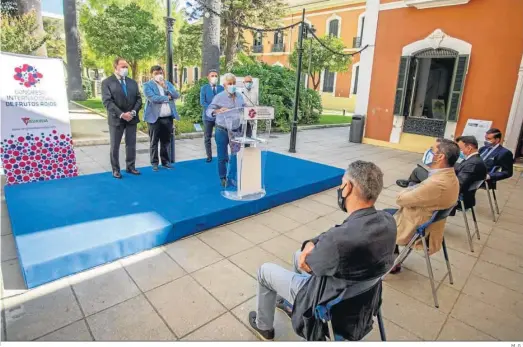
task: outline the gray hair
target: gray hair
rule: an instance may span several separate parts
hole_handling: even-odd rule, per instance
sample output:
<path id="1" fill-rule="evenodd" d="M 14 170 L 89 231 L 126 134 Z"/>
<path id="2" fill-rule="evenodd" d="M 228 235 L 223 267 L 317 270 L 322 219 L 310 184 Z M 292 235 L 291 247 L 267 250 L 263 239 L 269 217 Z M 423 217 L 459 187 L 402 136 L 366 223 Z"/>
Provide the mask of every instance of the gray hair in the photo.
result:
<path id="1" fill-rule="evenodd" d="M 224 81 L 235 80 L 236 80 L 236 76 L 234 74 L 230 73 L 227 73 L 223 75 Z"/>
<path id="2" fill-rule="evenodd" d="M 383 173 L 379 167 L 373 163 L 359 160 L 351 163 L 348 167 L 345 173 L 347 179 L 353 183 L 360 198 L 364 199 L 366 201 L 375 201 L 381 192 L 383 187 Z"/>

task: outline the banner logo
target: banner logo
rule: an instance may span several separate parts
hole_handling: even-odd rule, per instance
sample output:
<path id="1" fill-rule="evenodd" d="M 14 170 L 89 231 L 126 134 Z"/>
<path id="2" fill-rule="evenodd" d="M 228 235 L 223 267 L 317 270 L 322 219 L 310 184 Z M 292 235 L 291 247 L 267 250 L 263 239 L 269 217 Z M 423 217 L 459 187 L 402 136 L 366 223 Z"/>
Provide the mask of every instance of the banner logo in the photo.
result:
<path id="1" fill-rule="evenodd" d="M 49 121 L 46 119 L 32 119 L 28 117 L 24 117 L 20 119 L 24 122 L 24 123 L 26 126 L 30 123 L 46 123 Z"/>
<path id="2" fill-rule="evenodd" d="M 27 88 L 35 87 L 40 81 L 43 76 L 40 72 L 38 72 L 36 68 L 32 66 L 27 64 L 23 64 L 23 65 L 15 68 L 15 74 L 13 78 L 20 83 L 19 84 L 24 86 Z"/>
<path id="3" fill-rule="evenodd" d="M 251 109 L 250 111 L 249 109 L 249 114 L 248 114 L 251 119 L 256 117 L 256 113 L 255 109 Z"/>

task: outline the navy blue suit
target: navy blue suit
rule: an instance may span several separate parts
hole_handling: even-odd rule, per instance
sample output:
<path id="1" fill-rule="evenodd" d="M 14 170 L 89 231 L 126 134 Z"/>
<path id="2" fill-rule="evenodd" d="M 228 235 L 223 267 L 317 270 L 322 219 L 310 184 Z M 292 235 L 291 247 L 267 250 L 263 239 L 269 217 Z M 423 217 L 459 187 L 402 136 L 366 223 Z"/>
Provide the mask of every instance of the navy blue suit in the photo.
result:
<path id="1" fill-rule="evenodd" d="M 210 84 L 206 84 L 201 87 L 200 92 L 200 103 L 203 108 L 202 114 L 202 118 L 204 127 L 204 141 L 206 152 L 207 158 L 212 158 L 211 140 L 214 124 L 214 118 L 206 116 L 206 111 L 208 107 L 211 103 L 215 95 L 219 94 L 220 92 L 224 91 L 224 87 L 220 85 L 216 85 L 214 89 Z"/>
<path id="2" fill-rule="evenodd" d="M 491 147 L 487 147 L 485 146 L 479 149 L 479 153 L 483 160 L 487 168 L 487 172 L 491 178 L 489 182 L 491 187 L 495 188 L 496 186 L 495 182 L 512 177 L 513 173 L 513 155 L 511 151 L 500 145 L 490 153 L 487 152 L 490 151 Z M 500 170 L 496 170 L 496 172 L 492 172 L 493 167 L 500 168 Z"/>

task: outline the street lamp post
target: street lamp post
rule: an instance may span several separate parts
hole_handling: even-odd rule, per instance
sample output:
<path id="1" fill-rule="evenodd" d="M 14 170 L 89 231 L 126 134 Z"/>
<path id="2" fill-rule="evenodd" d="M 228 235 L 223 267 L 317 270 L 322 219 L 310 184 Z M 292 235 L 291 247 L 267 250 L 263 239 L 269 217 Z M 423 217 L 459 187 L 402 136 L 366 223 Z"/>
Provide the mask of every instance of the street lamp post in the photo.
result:
<path id="1" fill-rule="evenodd" d="M 294 106 L 293 119 L 291 127 L 291 131 L 289 153 L 296 153 L 296 144 L 297 128 L 299 107 L 300 85 L 302 66 L 303 50 L 303 38 L 304 34 L 307 30 L 305 26 L 305 9 L 303 9 L 300 30 L 298 34 L 298 49 L 297 47 L 298 55 L 296 78 L 295 95 Z"/>
<path id="2" fill-rule="evenodd" d="M 171 8 L 172 4 L 171 0 L 167 0 L 167 11 L 166 22 L 167 44 L 167 61 L 166 65 L 168 82 L 169 80 L 174 86 L 173 71 L 173 31 L 175 19 L 171 17 Z M 169 156 L 171 163 L 175 163 L 175 146 L 174 129 L 171 129 Z"/>

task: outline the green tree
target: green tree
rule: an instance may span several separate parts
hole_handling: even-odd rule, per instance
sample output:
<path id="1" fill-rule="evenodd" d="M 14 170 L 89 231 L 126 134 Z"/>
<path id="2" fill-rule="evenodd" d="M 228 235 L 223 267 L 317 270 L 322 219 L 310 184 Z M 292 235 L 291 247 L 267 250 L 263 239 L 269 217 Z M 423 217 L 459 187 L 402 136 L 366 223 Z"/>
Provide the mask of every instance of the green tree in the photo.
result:
<path id="1" fill-rule="evenodd" d="M 140 60 L 149 58 L 157 55 L 161 50 L 161 45 L 164 40 L 161 32 L 156 24 L 154 23 L 150 13 L 142 9 L 137 4 L 132 4 L 121 7 L 112 4 L 100 11 L 94 10 L 84 6 L 81 11 L 81 27 L 85 34 L 85 38 L 87 43 L 95 54 L 99 57 L 104 56 L 120 56 L 124 58 L 129 62 L 132 72 L 132 77 L 137 78 L 138 64 Z"/>
<path id="2" fill-rule="evenodd" d="M 275 116 L 274 125 L 280 129 L 286 131 L 290 130 L 290 121 L 292 117 L 296 79 L 295 72 L 287 68 L 276 66 L 272 66 L 256 61 L 242 53 L 240 53 L 237 60 L 233 65 L 230 71 L 238 76 L 243 76 L 250 75 L 259 78 L 260 84 L 259 95 L 260 105 L 269 105 L 275 108 Z M 313 124 L 318 122 L 322 111 L 321 99 L 319 93 L 311 89 L 300 87 L 300 95 L 298 120 L 300 124 Z M 202 109 L 199 102 L 199 92 L 201 85 L 207 83 L 203 78 L 185 92 L 184 105 L 180 109 L 180 114 L 182 118 L 189 119 L 195 122 L 201 121 L 201 115 Z"/>
<path id="3" fill-rule="evenodd" d="M 63 20 L 55 18 L 43 18 L 44 31 L 48 34 L 48 40 L 46 41 L 47 51 L 49 57 L 60 58 L 65 60 L 65 42 L 64 37 L 65 37 Z"/>
<path id="4" fill-rule="evenodd" d="M 186 21 L 182 27 L 181 27 L 177 41 L 174 48 L 174 62 L 178 65 L 179 79 L 178 78 L 180 90 L 182 86 L 183 69 L 190 66 L 199 65 L 201 61 L 202 54 L 201 46 L 202 48 L 202 24 L 188 24 Z"/>
<path id="5" fill-rule="evenodd" d="M 245 35 L 252 35 L 252 31 L 244 29 L 235 25 L 233 21 L 239 23 L 262 28 L 274 26 L 278 24 L 279 20 L 285 12 L 286 4 L 284 0 L 222 0 L 222 41 L 224 45 L 225 64 L 228 69 L 232 66 L 236 58 L 237 53 L 242 47 L 246 41 Z"/>
<path id="6" fill-rule="evenodd" d="M 304 73 L 310 73 L 310 77 L 312 81 L 313 89 L 316 90 L 319 88 L 321 72 L 327 68 L 329 72 L 341 72 L 348 71 L 349 66 L 351 63 L 351 58 L 348 56 L 344 56 L 330 52 L 330 51 L 322 46 L 315 38 L 303 40 L 303 44 L 304 50 L 303 55 L 302 68 Z M 332 50 L 338 53 L 342 53 L 345 47 L 342 40 L 333 36 L 324 36 L 326 37 L 320 38 L 321 42 Z M 297 44 L 291 54 L 290 59 L 291 66 L 296 70 L 298 57 L 297 50 Z"/>
<path id="7" fill-rule="evenodd" d="M 35 29 L 31 34 L 37 37 L 41 37 L 45 36 L 43 25 L 41 5 L 41 0 L 17 0 L 17 7 L 19 15 L 24 15 L 30 13 L 34 13 L 35 19 Z M 32 54 L 40 56 L 47 56 L 46 46 L 45 42 L 37 48 Z"/>
<path id="8" fill-rule="evenodd" d="M 48 38 L 46 34 L 41 35 L 37 34 L 38 30 L 38 26 L 36 14 L 34 11 L 18 16 L 12 16 L 2 13 L 0 27 L 0 38 L 2 51 L 30 55 L 43 46 Z"/>

